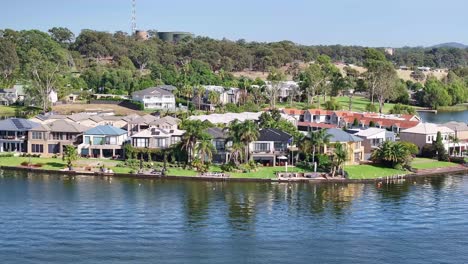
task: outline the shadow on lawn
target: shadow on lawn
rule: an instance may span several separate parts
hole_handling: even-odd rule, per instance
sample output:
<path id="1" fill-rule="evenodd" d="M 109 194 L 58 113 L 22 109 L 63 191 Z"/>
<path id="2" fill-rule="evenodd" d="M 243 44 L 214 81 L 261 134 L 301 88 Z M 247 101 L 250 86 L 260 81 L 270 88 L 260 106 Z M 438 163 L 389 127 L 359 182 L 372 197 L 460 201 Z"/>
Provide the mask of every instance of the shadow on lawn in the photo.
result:
<path id="1" fill-rule="evenodd" d="M 45 164 L 45 165 L 56 168 L 62 168 L 66 167 L 66 165 L 62 163 L 54 162 L 48 162 L 46 163 Z"/>

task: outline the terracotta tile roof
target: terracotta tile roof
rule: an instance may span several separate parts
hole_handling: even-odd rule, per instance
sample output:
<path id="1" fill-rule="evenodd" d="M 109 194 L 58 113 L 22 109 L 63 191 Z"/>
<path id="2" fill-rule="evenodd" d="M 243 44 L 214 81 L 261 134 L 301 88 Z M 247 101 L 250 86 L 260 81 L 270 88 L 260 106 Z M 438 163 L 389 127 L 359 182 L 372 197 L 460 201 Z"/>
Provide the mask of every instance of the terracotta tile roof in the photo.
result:
<path id="1" fill-rule="evenodd" d="M 290 115 L 301 115 L 305 113 L 305 110 L 295 109 L 289 108 L 291 109 L 286 108 L 281 111 L 284 113 Z"/>
<path id="2" fill-rule="evenodd" d="M 298 126 L 312 127 L 317 128 L 336 128 L 337 126 L 338 125 L 332 124 L 321 123 L 309 122 L 298 122 Z"/>
<path id="3" fill-rule="evenodd" d="M 333 114 L 333 111 L 329 110 L 315 109 L 310 109 L 308 110 L 307 110 L 310 114 L 315 115 L 329 115 Z"/>

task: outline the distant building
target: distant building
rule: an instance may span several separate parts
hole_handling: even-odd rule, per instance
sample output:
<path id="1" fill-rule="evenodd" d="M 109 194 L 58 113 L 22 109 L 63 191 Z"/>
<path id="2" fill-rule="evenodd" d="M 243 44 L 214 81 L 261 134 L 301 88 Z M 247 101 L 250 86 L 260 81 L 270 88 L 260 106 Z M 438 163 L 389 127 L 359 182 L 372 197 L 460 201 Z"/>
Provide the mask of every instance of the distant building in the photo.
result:
<path id="1" fill-rule="evenodd" d="M 18 118 L 8 118 L 10 119 L 0 120 L 0 152 L 28 152 L 27 145 L 27 135 L 29 130 L 33 128 L 38 127 L 40 124 L 31 121 L 26 119 Z M 32 152 L 42 153 L 38 150 L 32 149 Z"/>
<path id="2" fill-rule="evenodd" d="M 386 54 L 387 54 L 391 56 L 393 56 L 395 52 L 395 49 L 393 48 L 385 48 L 384 50 Z"/>
<path id="3" fill-rule="evenodd" d="M 159 87 L 153 87 L 138 91 L 132 93 L 132 99 L 139 102 L 143 103 L 145 109 L 153 109 L 170 110 L 174 110 L 176 107 L 175 97 L 172 92 L 168 92 L 167 87 L 163 87 L 157 86 Z"/>

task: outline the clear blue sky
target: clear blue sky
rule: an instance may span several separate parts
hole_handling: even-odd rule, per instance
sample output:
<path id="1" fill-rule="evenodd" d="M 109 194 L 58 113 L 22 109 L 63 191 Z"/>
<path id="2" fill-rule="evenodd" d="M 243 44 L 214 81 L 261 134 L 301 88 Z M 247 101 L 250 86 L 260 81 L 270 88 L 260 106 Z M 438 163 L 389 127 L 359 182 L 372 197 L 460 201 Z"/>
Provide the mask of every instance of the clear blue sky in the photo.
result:
<path id="1" fill-rule="evenodd" d="M 412 46 L 428 46 L 444 42 L 460 42 L 468 44 L 468 0 L 304 0 L 146 0 L 137 0 L 137 28 L 142 29 L 155 29 L 161 31 L 177 30 L 220 39 L 224 37 L 235 40 L 240 39 L 259 41 L 270 41 L 289 40 L 303 44 L 333 44 L 398 47 L 407 45 Z M 87 28 L 112 32 L 117 30 L 130 31 L 131 15 L 131 0 L 7 0 L 1 2 L 0 28 L 25 29 L 37 28 L 45 31 L 54 26 L 66 26 L 76 33 L 82 29 Z"/>

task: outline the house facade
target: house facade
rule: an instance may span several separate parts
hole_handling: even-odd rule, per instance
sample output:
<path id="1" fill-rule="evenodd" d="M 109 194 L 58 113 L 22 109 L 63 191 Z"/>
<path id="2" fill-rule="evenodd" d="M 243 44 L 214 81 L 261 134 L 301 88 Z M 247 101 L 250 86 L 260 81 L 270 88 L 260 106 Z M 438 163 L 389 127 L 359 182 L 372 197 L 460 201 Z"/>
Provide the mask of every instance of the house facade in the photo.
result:
<path id="1" fill-rule="evenodd" d="M 130 138 L 132 146 L 136 148 L 162 149 L 166 149 L 177 143 L 181 141 L 181 138 L 185 131 L 176 129 L 168 130 L 160 128 L 155 127 L 151 127 L 145 130 L 144 130 L 132 135 Z"/>
<path id="2" fill-rule="evenodd" d="M 363 140 L 361 138 L 346 132 L 341 129 L 335 128 L 326 129 L 326 133 L 330 136 L 330 143 L 324 146 L 323 153 L 329 155 L 333 155 L 334 151 L 334 144 L 337 143 L 342 144 L 348 153 L 348 158 L 345 163 L 345 165 L 356 165 L 365 158 L 364 153 L 364 147 L 362 144 Z"/>
<path id="3" fill-rule="evenodd" d="M 411 142 L 417 145 L 420 151 L 421 151 L 423 147 L 427 144 L 432 144 L 436 139 L 438 131 L 440 132 L 442 137 L 442 141 L 447 151 L 449 151 L 450 145 L 450 138 L 455 136 L 455 131 L 447 127 L 431 123 L 421 123 L 416 126 L 411 128 L 400 131 L 400 141 L 406 141 Z"/>
<path id="4" fill-rule="evenodd" d="M 280 130 L 271 128 L 260 129 L 258 139 L 255 141 L 250 143 L 249 147 L 251 156 L 253 160 L 266 166 L 272 166 L 281 165 L 289 160 L 288 156 L 289 150 L 293 140 L 293 137 L 289 134 Z"/>
<path id="5" fill-rule="evenodd" d="M 27 139 L 28 135 L 28 131 L 40 125 L 40 124 L 31 121 L 26 119 L 18 118 L 9 118 L 11 119 L 0 120 L 0 152 L 14 152 L 21 153 L 28 152 Z"/>
<path id="6" fill-rule="evenodd" d="M 132 99 L 135 101 L 141 102 L 144 106 L 145 109 L 153 109 L 170 110 L 174 110 L 176 107 L 175 96 L 170 92 L 165 89 L 160 88 L 162 87 L 152 87 L 132 93 Z"/>
<path id="7" fill-rule="evenodd" d="M 63 153 L 65 145 L 79 145 L 82 141 L 82 133 L 89 128 L 73 122 L 64 120 L 57 120 L 47 124 L 42 124 L 29 130 L 28 133 L 28 153 L 35 154 L 40 154 L 45 156 L 58 155 L 64 154 Z"/>
<path id="8" fill-rule="evenodd" d="M 346 131 L 362 139 L 363 140 L 361 144 L 364 148 L 364 159 L 367 160 L 369 159 L 372 152 L 380 146 L 383 142 L 388 141 L 395 141 L 396 138 L 394 133 L 385 129 L 372 127 L 365 129 L 353 129 Z"/>
<path id="9" fill-rule="evenodd" d="M 87 130 L 83 133 L 83 141 L 78 147 L 78 151 L 82 156 L 99 158 L 122 157 L 123 153 L 122 145 L 127 141 L 127 131 L 119 128 L 108 125 L 98 126 Z"/>
<path id="10" fill-rule="evenodd" d="M 211 140 L 215 150 L 216 150 L 214 154 L 213 152 L 212 162 L 218 164 L 223 164 L 229 161 L 229 153 L 228 148 L 230 144 L 229 142 L 226 142 L 227 138 L 227 132 L 222 129 L 217 127 L 207 128 L 206 133 L 207 133 L 211 136 Z"/>

